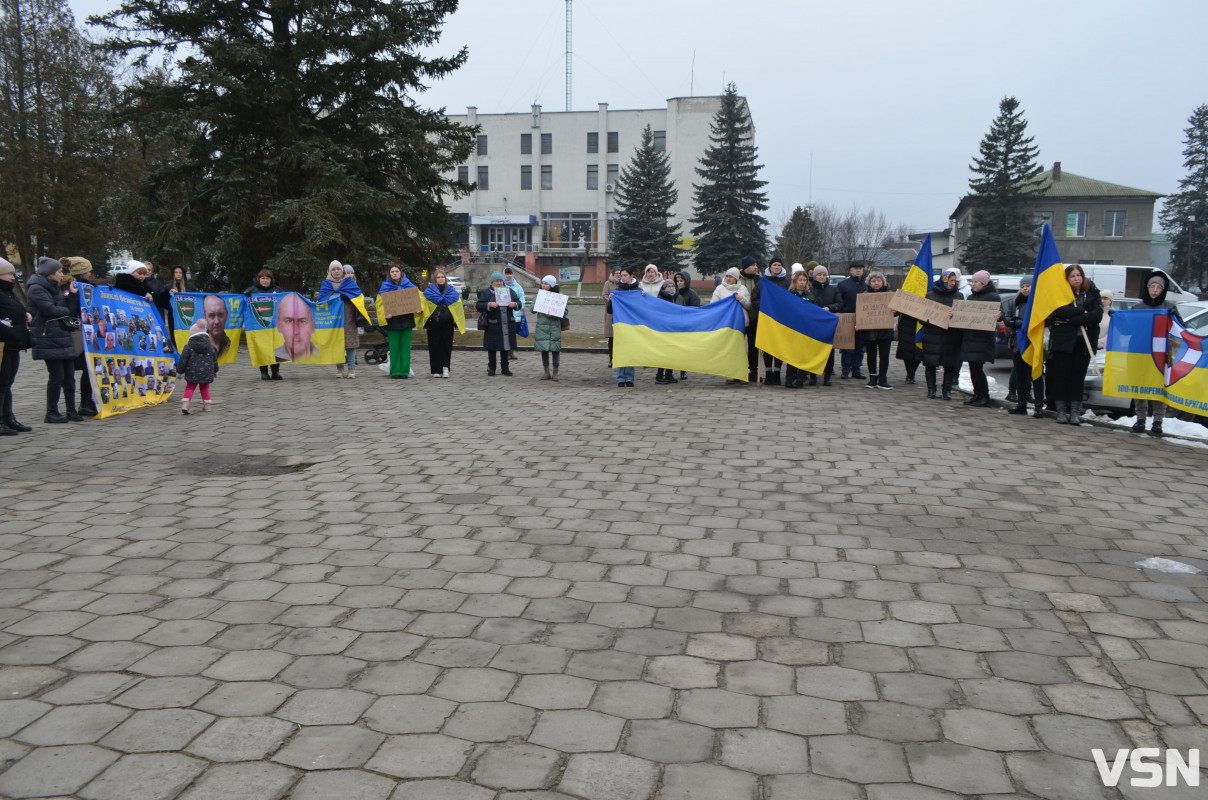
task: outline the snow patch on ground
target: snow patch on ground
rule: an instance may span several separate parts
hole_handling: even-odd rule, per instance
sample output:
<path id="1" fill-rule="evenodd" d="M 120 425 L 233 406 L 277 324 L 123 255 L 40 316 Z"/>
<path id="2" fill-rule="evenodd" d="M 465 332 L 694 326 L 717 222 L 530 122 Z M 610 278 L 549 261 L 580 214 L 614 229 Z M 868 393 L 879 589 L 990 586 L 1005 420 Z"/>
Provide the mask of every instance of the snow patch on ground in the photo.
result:
<path id="1" fill-rule="evenodd" d="M 1142 569 L 1149 569 L 1172 574 L 1200 574 L 1202 571 L 1190 565 L 1168 559 L 1157 557 L 1152 557 L 1135 563 L 1135 566 Z"/>
<path id="2" fill-rule="evenodd" d="M 1196 422 L 1168 417 L 1163 422 L 1163 432 L 1168 437 L 1172 436 L 1192 441 L 1178 443 L 1208 447 L 1208 428 Z M 1093 411 L 1087 410 L 1082 415 L 1083 420 L 1117 428 L 1130 429 L 1137 420 L 1136 416 L 1124 416 L 1114 420 L 1105 415 L 1101 416 L 1095 415 Z M 1145 436 L 1152 437 L 1148 430 L 1152 425 L 1152 419 L 1147 419 L 1147 430 Z"/>
<path id="3" fill-rule="evenodd" d="M 992 375 L 987 375 L 988 386 L 991 399 L 1000 400 L 1005 398 L 1008 393 L 1009 387 L 999 383 Z M 964 363 L 959 374 L 958 385 L 959 390 L 971 394 L 973 393 L 973 386 L 969 369 L 968 364 Z"/>

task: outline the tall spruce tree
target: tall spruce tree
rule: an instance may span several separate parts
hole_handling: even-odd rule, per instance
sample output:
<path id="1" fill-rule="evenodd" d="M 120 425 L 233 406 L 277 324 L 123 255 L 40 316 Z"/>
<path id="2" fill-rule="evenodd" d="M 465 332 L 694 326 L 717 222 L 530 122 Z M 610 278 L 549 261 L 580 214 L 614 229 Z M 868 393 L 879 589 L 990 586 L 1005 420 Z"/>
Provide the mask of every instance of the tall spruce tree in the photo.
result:
<path id="1" fill-rule="evenodd" d="M 823 245 L 823 237 L 808 208 L 798 206 L 793 211 L 776 240 L 776 253 L 780 255 L 787 265 L 795 262 L 804 264 L 811 260 L 821 260 Z"/>
<path id="2" fill-rule="evenodd" d="M 1185 130 L 1184 165 L 1188 171 L 1186 177 L 1180 180 L 1178 192 L 1169 196 L 1159 217 L 1164 230 L 1172 237 L 1171 265 L 1177 277 L 1196 288 L 1208 287 L 1208 104 L 1197 106 L 1189 118 L 1189 125 Z"/>
<path id="3" fill-rule="evenodd" d="M 679 239 L 679 226 L 671 223 L 672 207 L 679 198 L 670 177 L 671 167 L 667 152 L 655 150 L 651 127 L 647 125 L 630 164 L 621 171 L 615 193 L 619 215 L 610 244 L 610 266 L 640 269 L 650 262 L 665 270 L 680 268 L 684 254 L 677 246 Z"/>
<path id="4" fill-rule="evenodd" d="M 725 89 L 720 107 L 711 124 L 710 146 L 702 157 L 696 172 L 704 181 L 694 185 L 693 235 L 697 237 L 694 265 L 701 274 L 717 274 L 738 265 L 743 257 L 750 256 L 762 262 L 766 255 L 766 220 L 759 213 L 768 209 L 766 194 L 761 190 L 767 183 L 758 179 L 757 150 L 753 143 L 753 127 L 745 100 L 738 95 L 732 82 Z"/>
<path id="5" fill-rule="evenodd" d="M 158 129 L 177 141 L 169 156 L 149 165 L 140 193 L 154 211 L 153 238 L 142 243 L 141 253 L 174 252 L 219 264 L 235 286 L 243 285 L 263 266 L 293 280 L 320 273 L 332 257 L 368 266 L 396 260 L 410 267 L 442 260 L 452 243 L 453 220 L 443 201 L 467 190 L 445 175 L 471 153 L 472 130 L 448 121 L 442 110 L 421 109 L 415 99 L 425 86 L 457 69 L 467 59 L 465 49 L 450 57 L 429 56 L 445 18 L 457 8 L 456 0 L 418 2 L 314 0 L 125 0 L 119 9 L 94 20 L 112 33 L 105 46 L 144 65 L 152 54 L 180 55 L 173 74 L 163 81 L 142 76 L 133 88 L 125 117 L 134 124 Z"/>
<path id="6" fill-rule="evenodd" d="M 1031 199 L 1044 194 L 1048 184 L 1037 178 L 1043 171 L 1037 160 L 1039 150 L 1033 143 L 1033 137 L 1026 136 L 1027 123 L 1015 97 L 1004 97 L 989 132 L 981 141 L 978 155 L 970 168 L 975 175 L 970 179 L 972 218 L 972 230 L 960 260 L 971 269 L 986 270 L 992 274 L 1024 271 L 1035 258 L 1038 235 L 1027 207 Z"/>

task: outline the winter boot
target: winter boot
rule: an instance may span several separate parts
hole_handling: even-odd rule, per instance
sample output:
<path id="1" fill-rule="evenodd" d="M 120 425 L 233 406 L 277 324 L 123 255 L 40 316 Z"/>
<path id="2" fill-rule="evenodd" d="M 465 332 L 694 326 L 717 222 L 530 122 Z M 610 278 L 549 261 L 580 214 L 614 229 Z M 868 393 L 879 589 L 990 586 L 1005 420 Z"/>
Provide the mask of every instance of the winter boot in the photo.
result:
<path id="1" fill-rule="evenodd" d="M 12 390 L 5 392 L 0 410 L 0 417 L 3 421 L 4 425 L 10 429 L 22 433 L 29 432 L 33 429 L 21 423 L 14 416 L 12 405 Z"/>
<path id="2" fill-rule="evenodd" d="M 832 387 L 832 375 L 827 374 L 824 375 L 823 384 L 824 387 Z"/>
<path id="3" fill-rule="evenodd" d="M 877 376 L 874 374 L 870 374 L 865 388 L 876 388 L 877 384 Z"/>
<path id="4" fill-rule="evenodd" d="M 270 366 L 271 374 L 271 380 L 278 381 L 283 380 L 280 374 L 280 369 L 279 364 L 275 363 Z"/>
<path id="5" fill-rule="evenodd" d="M 0 421 L 0 436 L 14 436 L 18 435 L 18 431 L 9 427 L 2 421 Z"/>
<path id="6" fill-rule="evenodd" d="M 271 377 L 267 366 L 262 366 L 259 368 L 261 380 L 266 381 L 270 381 Z"/>
<path id="7" fill-rule="evenodd" d="M 664 376 L 664 384 L 676 384 L 680 381 L 673 376 L 673 370 L 667 369 Z"/>
<path id="8" fill-rule="evenodd" d="M 771 384 L 777 386 L 782 385 L 782 377 L 781 370 L 773 370 L 772 377 L 773 383 Z"/>
<path id="9" fill-rule="evenodd" d="M 1159 438 L 1164 437 L 1163 426 L 1163 421 L 1160 419 L 1155 419 L 1150 430 L 1152 436 Z"/>
<path id="10" fill-rule="evenodd" d="M 882 373 L 877 379 L 877 387 L 881 389 L 888 390 L 894 389 L 893 387 L 888 381 L 887 373 Z"/>
<path id="11" fill-rule="evenodd" d="M 68 418 L 58 413 L 57 407 L 48 407 L 44 420 L 45 423 L 51 424 L 68 423 Z"/>
<path id="12" fill-rule="evenodd" d="M 553 367 L 551 374 L 551 380 L 555 382 L 559 381 L 559 367 Z"/>
<path id="13" fill-rule="evenodd" d="M 987 408 L 991 407 L 990 397 L 983 395 L 973 397 L 973 402 L 967 404 L 971 407 L 978 407 Z"/>
<path id="14" fill-rule="evenodd" d="M 1057 413 L 1056 420 L 1058 424 L 1067 424 L 1070 419 L 1070 403 L 1063 401 L 1057 401 Z"/>
<path id="15" fill-rule="evenodd" d="M 543 365 L 543 375 L 538 380 L 551 380 L 550 368 Z M 660 378 L 656 379 L 658 383 L 661 382 L 661 370 L 660 372 Z"/>
<path id="16" fill-rule="evenodd" d="M 1080 419 L 1083 411 L 1082 402 L 1074 402 L 1070 404 L 1070 412 L 1068 424 L 1076 426 L 1081 426 L 1082 423 Z"/>
<path id="17" fill-rule="evenodd" d="M 341 379 L 345 377 L 345 365 L 337 365 L 337 371 L 336 378 Z"/>
<path id="18" fill-rule="evenodd" d="M 190 415 L 189 405 L 190 406 L 190 398 L 182 398 L 181 403 L 181 413 L 185 415 Z"/>
<path id="19" fill-rule="evenodd" d="M 202 412 L 209 412 L 211 409 L 211 400 L 203 400 L 203 407 Z"/>
<path id="20" fill-rule="evenodd" d="M 1042 400 L 1036 399 L 1034 402 L 1034 410 L 1033 414 L 1034 418 L 1040 419 L 1044 418 L 1044 405 Z"/>
<path id="21" fill-rule="evenodd" d="M 1131 427 L 1131 432 L 1136 433 L 1145 433 L 1146 421 L 1145 417 L 1138 417 L 1135 423 Z M 1155 420 L 1155 424 L 1158 424 Z"/>
<path id="22" fill-rule="evenodd" d="M 952 398 L 953 374 L 952 376 L 948 370 L 945 370 L 942 381 L 941 394 L 942 399 L 949 402 Z"/>
<path id="23" fill-rule="evenodd" d="M 1026 397 L 1021 400 L 1018 400 L 1015 406 L 1008 410 L 1008 413 L 1012 415 L 1026 415 L 1028 412 L 1028 405 Z"/>
<path id="24" fill-rule="evenodd" d="M 1019 401 L 1017 392 L 1015 388 L 1011 388 L 1005 399 L 1006 402 L 1011 403 L 1015 403 Z"/>
<path id="25" fill-rule="evenodd" d="M 818 383 L 817 378 L 818 378 L 817 374 L 811 373 L 809 377 L 809 386 L 817 386 Z"/>
<path id="26" fill-rule="evenodd" d="M 927 389 L 927 397 L 934 400 L 937 396 L 937 385 L 936 376 L 933 371 L 928 370 L 925 374 L 925 377 Z"/>
<path id="27" fill-rule="evenodd" d="M 355 371 L 351 368 L 349 368 L 347 372 L 347 378 L 350 379 L 355 379 Z"/>

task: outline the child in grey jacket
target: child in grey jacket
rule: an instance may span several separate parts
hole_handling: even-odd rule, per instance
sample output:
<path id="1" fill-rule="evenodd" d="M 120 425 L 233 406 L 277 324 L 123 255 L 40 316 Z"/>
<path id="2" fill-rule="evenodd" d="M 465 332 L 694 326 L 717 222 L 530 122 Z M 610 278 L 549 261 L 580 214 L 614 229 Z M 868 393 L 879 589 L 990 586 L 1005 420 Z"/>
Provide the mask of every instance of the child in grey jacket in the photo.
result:
<path id="1" fill-rule="evenodd" d="M 206 329 L 204 320 L 198 320 L 190 329 L 190 337 L 180 356 L 177 367 L 177 373 L 185 378 L 186 386 L 182 400 L 182 414 L 188 415 L 191 398 L 198 387 L 203 401 L 203 412 L 209 412 L 211 404 L 210 385 L 215 379 L 219 369 L 218 356 Z"/>

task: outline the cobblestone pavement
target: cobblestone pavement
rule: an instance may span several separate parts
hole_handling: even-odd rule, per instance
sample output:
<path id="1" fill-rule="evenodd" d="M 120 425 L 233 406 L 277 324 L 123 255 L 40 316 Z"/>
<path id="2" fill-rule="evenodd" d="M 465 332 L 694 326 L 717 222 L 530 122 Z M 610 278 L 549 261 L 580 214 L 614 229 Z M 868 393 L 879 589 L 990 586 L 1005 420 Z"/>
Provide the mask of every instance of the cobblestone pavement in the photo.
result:
<path id="1" fill-rule="evenodd" d="M 921 385 L 874 392 L 854 382 L 797 391 L 735 387 L 698 375 L 667 392 L 640 369 L 637 390 L 617 391 L 600 355 L 568 355 L 560 383 L 537 382 L 538 358 L 524 353 L 512 378 L 486 378 L 483 353 L 456 353 L 452 381 L 427 378 L 419 351 L 416 380 L 390 381 L 374 368 L 337 382 L 329 368 L 285 368 L 286 382 L 265 384 L 246 364 L 221 370 L 213 413 L 181 416 L 175 404 L 99 423 L 41 425 L 42 366 L 28 361 L 18 379 L 18 415 L 37 430 L 3 442 L 0 537 L 0 796 L 99 800 L 325 798 L 368 800 L 809 800 L 936 800 L 955 797 L 1202 798 L 1203 787 L 1132 788 L 1103 786 L 1090 751 L 1146 746 L 1208 750 L 1208 577 L 1137 569 L 1136 561 L 1158 555 L 1208 570 L 1204 451 L 1088 427 L 1079 429 L 926 399 Z"/>

